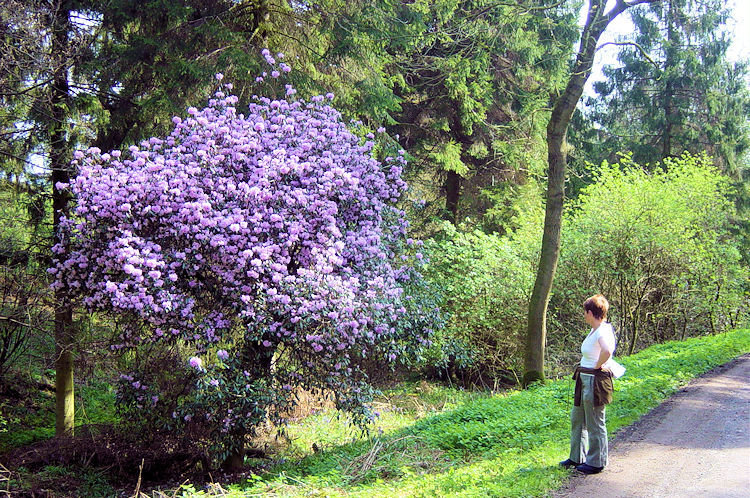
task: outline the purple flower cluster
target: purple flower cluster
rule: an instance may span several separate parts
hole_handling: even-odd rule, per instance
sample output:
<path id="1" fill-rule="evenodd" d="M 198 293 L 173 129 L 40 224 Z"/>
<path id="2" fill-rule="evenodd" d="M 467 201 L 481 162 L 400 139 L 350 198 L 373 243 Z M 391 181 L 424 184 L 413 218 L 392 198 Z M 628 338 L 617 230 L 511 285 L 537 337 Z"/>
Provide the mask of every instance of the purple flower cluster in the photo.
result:
<path id="1" fill-rule="evenodd" d="M 395 242 L 405 240 L 406 223 L 404 212 L 392 207 L 407 187 L 401 176 L 405 161 L 402 153 L 381 163 L 372 157 L 373 140 L 360 141 L 341 121 L 341 115 L 320 96 L 310 102 L 279 100 L 256 97 L 245 113 L 238 112 L 230 84 L 222 84 L 205 109 L 189 108 L 185 117 L 173 117 L 174 131 L 164 139 L 152 138 L 123 152 L 103 153 L 95 147 L 74 156 L 78 174 L 69 187 L 77 200 L 72 216 L 62 222 L 62 243 L 55 246 L 54 285 L 82 298 L 88 308 L 133 316 L 115 348 L 131 347 L 146 341 L 188 340 L 204 348 L 221 340 L 229 330 L 255 331 L 250 336 L 269 349 L 291 343 L 332 365 L 345 363 L 349 348 L 361 349 L 391 336 L 403 312 L 400 278 L 404 270 L 393 265 Z"/>
<path id="2" fill-rule="evenodd" d="M 269 75 L 275 79 L 281 77 L 281 72 L 275 68 L 277 64 L 276 58 L 281 59 L 283 58 L 283 53 L 278 53 L 275 59 L 268 49 L 264 49 L 261 53 L 267 63 L 274 68 Z M 291 71 L 291 67 L 285 63 L 279 62 L 278 67 L 282 72 L 287 73 Z M 263 71 L 262 75 L 257 77 L 255 82 L 261 83 L 269 74 Z M 287 90 L 290 91 L 291 87 L 287 84 Z M 293 90 L 289 95 L 296 93 Z M 218 78 L 217 74 L 217 80 L 222 78 Z"/>
<path id="3" fill-rule="evenodd" d="M 242 446 L 245 435 L 269 417 L 275 420 L 294 404 L 295 387 L 335 391 L 338 407 L 351 413 L 358 424 L 371 416 L 366 404 L 373 394 L 362 371 L 362 362 L 375 356 L 385 363 L 408 357 L 427 343 L 435 312 L 419 299 L 405 295 L 423 284 L 416 268 L 422 264 L 411 239 L 406 238 L 406 214 L 395 206 L 407 187 L 401 176 L 405 163 L 403 150 L 380 162 L 373 157 L 374 133 L 361 139 L 342 123 L 340 114 L 329 104 L 334 94 L 313 97 L 310 101 L 295 100 L 295 89 L 285 84 L 286 99 L 253 98 L 253 103 L 240 113 L 232 88 L 218 73 L 219 87 L 204 109 L 188 108 L 185 116 L 173 118 L 174 130 L 166 137 L 147 140 L 126 150 L 106 153 L 94 148 L 74 154 L 78 176 L 67 185 L 77 201 L 70 218 L 61 221 L 60 243 L 54 247 L 53 286 L 80 300 L 90 310 L 117 314 L 120 335 L 112 349 L 119 350 L 153 342 L 190 344 L 197 355 L 171 364 L 185 367 L 176 377 L 193 384 L 189 394 L 169 392 L 170 376 L 159 369 L 144 367 L 140 381 L 133 372 L 121 380 L 117 398 L 122 406 L 160 428 L 201 427 L 210 433 L 218 450 Z M 274 79 L 290 69 L 267 51 L 262 51 Z"/>
<path id="4" fill-rule="evenodd" d="M 128 374 L 121 374 L 118 380 L 118 399 L 120 402 L 125 401 L 139 410 L 156 405 L 159 401 L 159 395 L 155 393 L 154 389 L 145 382 L 137 378 L 137 373 L 132 372 Z"/>

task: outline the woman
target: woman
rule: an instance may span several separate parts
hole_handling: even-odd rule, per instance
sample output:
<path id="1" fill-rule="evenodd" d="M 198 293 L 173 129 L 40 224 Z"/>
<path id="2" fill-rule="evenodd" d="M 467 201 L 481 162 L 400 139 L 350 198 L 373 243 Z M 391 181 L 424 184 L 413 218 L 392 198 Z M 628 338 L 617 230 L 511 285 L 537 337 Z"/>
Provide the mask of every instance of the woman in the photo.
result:
<path id="1" fill-rule="evenodd" d="M 612 374 L 608 366 L 616 346 L 613 328 L 606 320 L 609 304 L 604 295 L 598 294 L 587 299 L 583 305 L 585 322 L 592 328 L 581 346 L 582 359 L 573 376 L 576 382 L 574 406 L 571 412 L 571 437 L 569 458 L 559 464 L 565 467 L 573 467 L 585 474 L 597 474 L 607 465 L 608 444 L 605 420 L 605 405 L 611 402 L 613 389 Z"/>

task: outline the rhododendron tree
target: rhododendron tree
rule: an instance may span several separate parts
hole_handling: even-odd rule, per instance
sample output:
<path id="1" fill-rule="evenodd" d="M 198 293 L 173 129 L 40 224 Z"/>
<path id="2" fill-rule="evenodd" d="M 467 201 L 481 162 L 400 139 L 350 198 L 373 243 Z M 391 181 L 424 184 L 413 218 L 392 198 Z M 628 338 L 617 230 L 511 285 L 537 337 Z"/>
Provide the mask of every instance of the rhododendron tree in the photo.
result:
<path id="1" fill-rule="evenodd" d="M 394 206 L 407 188 L 401 176 L 405 163 L 402 151 L 380 162 L 373 157 L 374 135 L 361 140 L 342 122 L 340 114 L 327 102 L 333 95 L 295 101 L 293 88 L 286 86 L 286 100 L 255 97 L 246 112 L 239 112 L 231 84 L 221 83 L 205 109 L 189 108 L 186 116 L 173 118 L 174 130 L 166 138 L 152 138 L 124 151 L 103 152 L 95 148 L 74 155 L 78 174 L 69 186 L 77 201 L 71 217 L 63 222 L 62 242 L 55 247 L 54 284 L 91 310 L 117 315 L 117 337 L 111 349 L 121 351 L 157 344 L 180 344 L 184 356 L 179 367 L 190 384 L 177 399 L 161 400 L 158 372 L 136 371 L 121 375 L 120 401 L 134 411 L 162 415 L 162 427 L 184 430 L 201 427 L 216 450 L 240 463 L 246 435 L 268 418 L 283 419 L 284 410 L 294 403 L 294 389 L 299 386 L 333 393 L 338 407 L 351 413 L 355 422 L 364 423 L 371 415 L 366 405 L 371 392 L 360 363 L 370 356 L 391 364 L 408 349 L 426 343 L 435 310 L 403 292 L 420 278 L 403 254 L 418 255 L 406 233 L 405 213 Z M 277 63 L 268 52 L 263 52 L 270 64 Z"/>

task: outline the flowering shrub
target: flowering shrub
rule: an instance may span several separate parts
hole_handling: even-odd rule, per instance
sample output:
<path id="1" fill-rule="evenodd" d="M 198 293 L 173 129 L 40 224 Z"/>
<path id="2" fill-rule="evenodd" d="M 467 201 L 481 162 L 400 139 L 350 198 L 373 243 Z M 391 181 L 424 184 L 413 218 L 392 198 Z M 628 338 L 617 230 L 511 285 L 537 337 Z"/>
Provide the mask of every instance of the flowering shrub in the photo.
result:
<path id="1" fill-rule="evenodd" d="M 225 452 L 241 450 L 243 438 L 272 411 L 276 416 L 293 401 L 293 386 L 324 389 L 334 392 L 338 406 L 352 413 L 356 422 L 363 423 L 370 415 L 366 405 L 369 389 L 358 363 L 370 354 L 390 363 L 414 344 L 425 344 L 433 311 L 420 309 L 402 290 L 419 276 L 398 257 L 407 244 L 405 214 L 393 205 L 407 188 L 400 175 L 405 164 L 402 151 L 380 162 L 373 158 L 374 136 L 369 133 L 364 143 L 341 122 L 340 114 L 325 101 L 333 95 L 313 97 L 311 102 L 290 99 L 295 90 L 287 85 L 287 101 L 256 97 L 245 114 L 237 111 L 231 84 L 222 84 L 204 109 L 189 108 L 185 117 L 174 117 L 174 130 L 167 138 L 152 138 L 124 152 L 103 153 L 95 148 L 76 153 L 74 163 L 80 173 L 69 186 L 78 201 L 70 219 L 62 221 L 62 242 L 55 247 L 54 285 L 81 299 L 88 309 L 118 314 L 118 336 L 112 348 L 117 351 L 157 342 L 186 344 L 194 351 L 183 367 L 196 372 L 194 389 L 175 409 L 172 417 L 189 423 L 201 418 Z M 149 393 L 148 400 L 142 393 L 122 397 L 157 406 L 158 395 Z M 146 393 L 131 372 L 122 385 Z M 407 309 L 412 313 L 406 328 L 399 325 Z M 270 65 L 276 62 L 267 51 L 263 53 Z"/>

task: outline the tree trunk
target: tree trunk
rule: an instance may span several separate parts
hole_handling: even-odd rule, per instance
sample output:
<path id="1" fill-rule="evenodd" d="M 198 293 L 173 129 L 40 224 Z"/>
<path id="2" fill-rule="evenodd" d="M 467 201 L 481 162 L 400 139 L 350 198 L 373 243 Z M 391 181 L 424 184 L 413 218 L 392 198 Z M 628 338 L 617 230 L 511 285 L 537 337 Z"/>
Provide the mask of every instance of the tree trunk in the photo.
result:
<path id="1" fill-rule="evenodd" d="M 75 418 L 74 396 L 73 353 L 72 312 L 68 304 L 58 302 L 59 309 L 55 312 L 55 332 L 56 354 L 55 368 L 56 374 L 55 387 L 56 391 L 55 428 L 56 435 L 73 434 Z"/>
<path id="2" fill-rule="evenodd" d="M 230 471 L 238 471 L 243 469 L 244 463 L 245 452 L 244 448 L 233 450 L 225 459 L 222 466 L 225 470 Z"/>
<path id="3" fill-rule="evenodd" d="M 628 355 L 632 355 L 634 353 L 638 337 L 639 323 L 638 315 L 634 316 L 631 316 L 631 328 L 632 326 L 631 340 Z"/>
<path id="4" fill-rule="evenodd" d="M 446 209 L 448 216 L 448 220 L 452 222 L 454 225 L 458 223 L 458 206 L 460 195 L 461 178 L 459 174 L 453 171 L 447 171 L 447 176 L 445 185 L 446 193 Z"/>
<path id="5" fill-rule="evenodd" d="M 609 12 L 603 12 L 607 0 L 591 0 L 586 22 L 582 34 L 578 55 L 566 87 L 555 103 L 547 129 L 548 161 L 548 180 L 544 228 L 539 266 L 529 305 L 523 383 L 524 387 L 535 381 L 544 381 L 544 357 L 546 338 L 546 315 L 549 298 L 559 257 L 561 224 L 564 196 L 564 186 L 567 157 L 565 142 L 568 126 L 576 106 L 582 94 L 585 83 L 590 75 L 598 40 L 610 22 L 630 6 L 641 3 L 649 3 L 655 0 L 633 0 L 629 3 L 619 0 Z"/>
<path id="6" fill-rule="evenodd" d="M 246 341 L 242 351 L 242 363 L 244 367 L 249 374 L 248 381 L 251 382 L 256 379 L 270 379 L 273 374 L 273 357 L 275 353 L 274 348 L 266 347 L 262 345 L 262 341 L 270 338 L 265 336 L 258 340 Z M 243 469 L 246 451 L 245 442 L 246 434 L 237 434 L 233 449 L 231 449 L 229 454 L 222 463 L 222 467 L 226 470 L 235 472 Z"/>
<path id="7" fill-rule="evenodd" d="M 683 323 L 680 340 L 684 341 L 686 336 L 686 332 L 688 320 L 687 314 L 684 310 L 682 311 L 683 317 Z"/>
<path id="8" fill-rule="evenodd" d="M 678 115 L 674 102 L 675 92 L 675 83 L 673 75 L 667 74 L 667 79 L 665 87 L 664 102 L 664 109 L 665 123 L 662 140 L 662 159 L 667 158 L 672 156 L 673 143 L 673 136 Z M 675 25 L 675 15 L 674 0 L 669 0 L 669 13 L 667 17 L 667 41 L 665 65 L 665 70 L 674 67 L 675 63 L 675 44 L 678 43 Z"/>
<path id="9" fill-rule="evenodd" d="M 70 29 L 69 17 L 70 9 L 69 2 L 62 0 L 55 5 L 51 49 L 51 60 L 55 67 L 50 94 L 50 105 L 49 122 L 51 178 L 52 184 L 53 224 L 55 232 L 55 243 L 60 242 L 58 231 L 61 218 L 69 214 L 69 194 L 57 187 L 58 183 L 70 183 L 70 153 L 68 139 L 68 116 L 69 92 L 67 75 L 68 71 L 68 37 Z M 73 342 L 72 308 L 64 290 L 57 290 L 55 294 L 55 333 L 56 355 L 55 365 L 56 375 L 56 435 L 69 434 L 73 432 L 74 424 Z"/>

